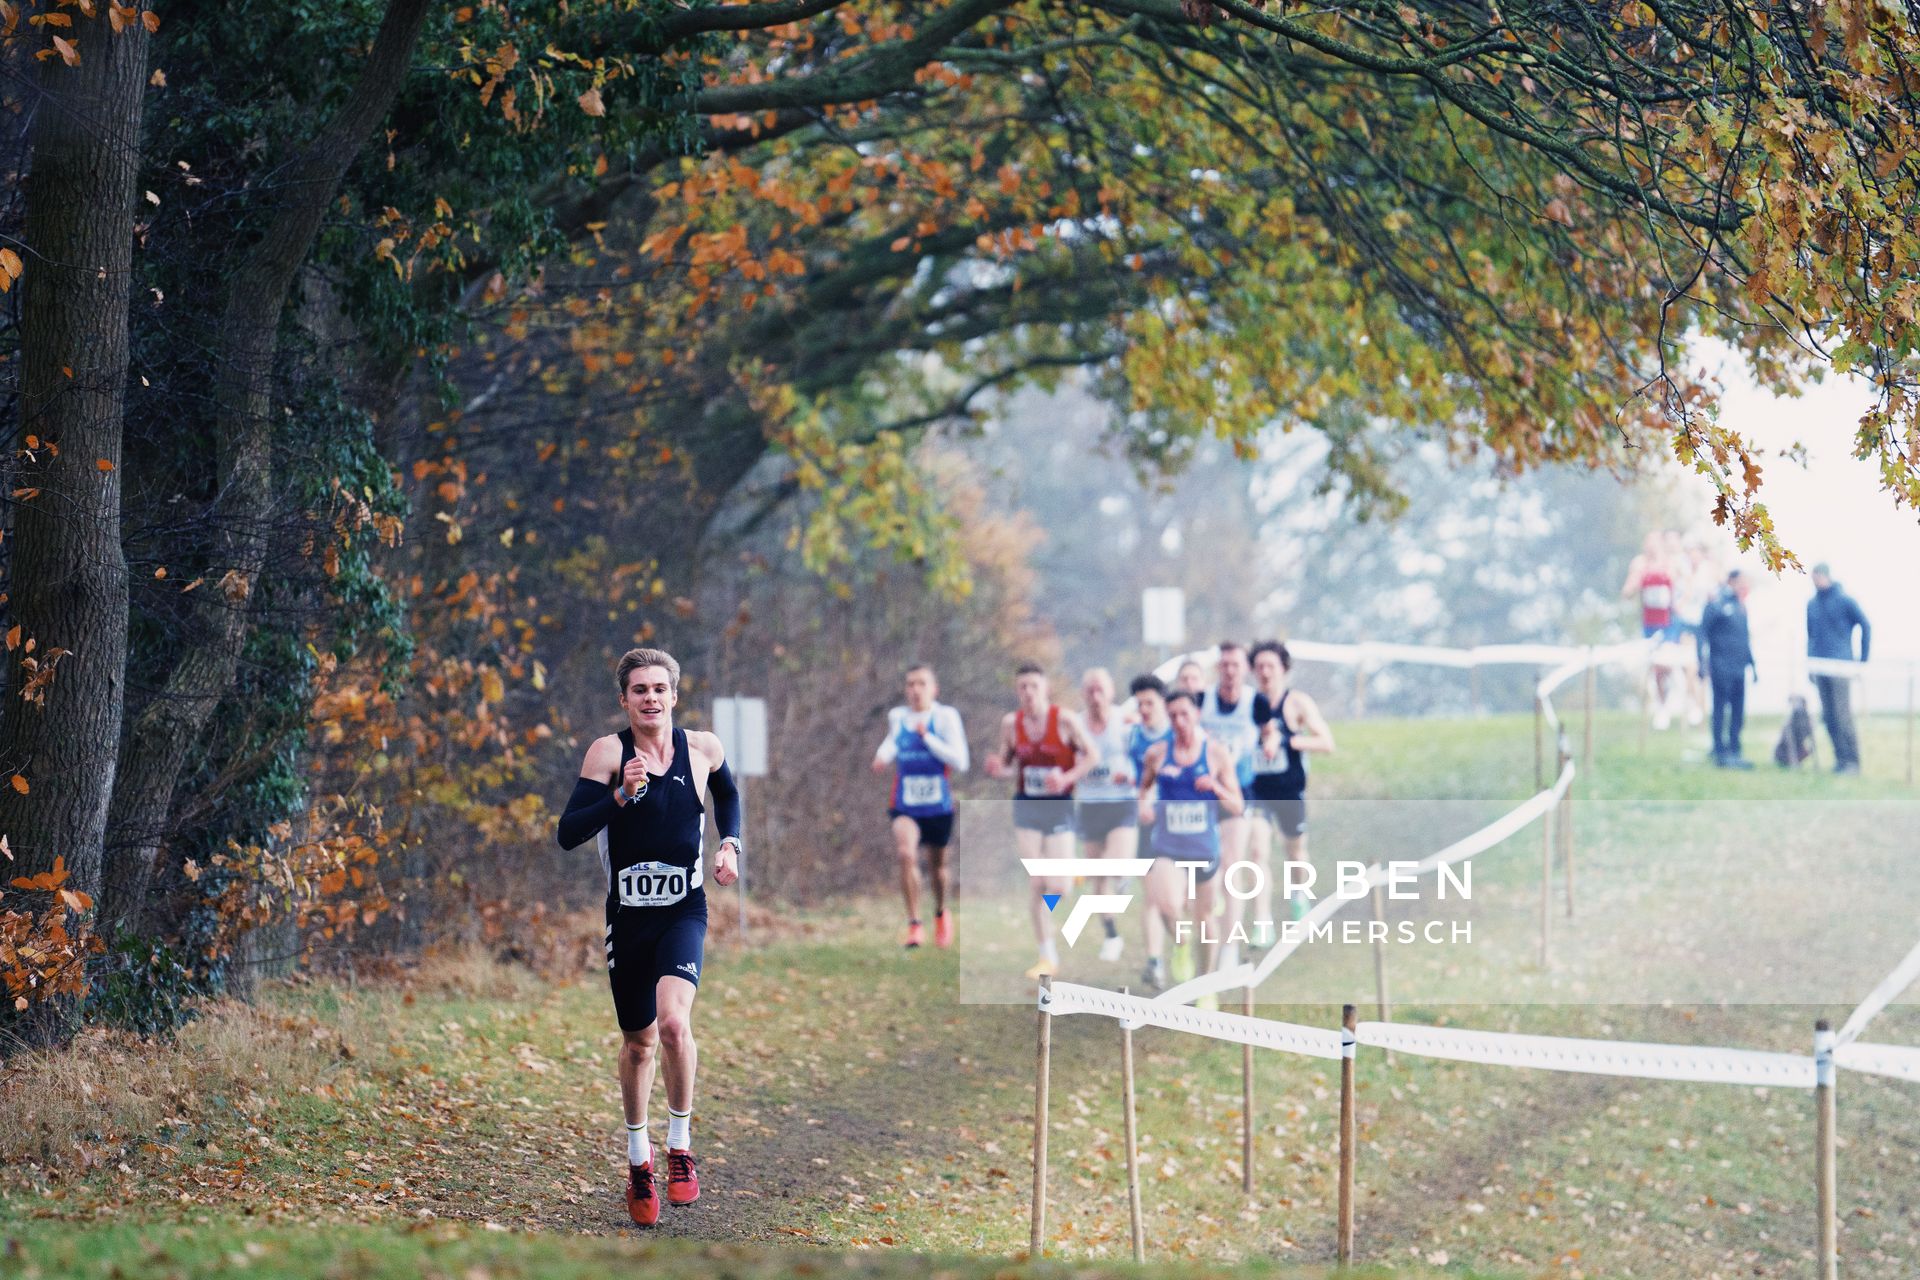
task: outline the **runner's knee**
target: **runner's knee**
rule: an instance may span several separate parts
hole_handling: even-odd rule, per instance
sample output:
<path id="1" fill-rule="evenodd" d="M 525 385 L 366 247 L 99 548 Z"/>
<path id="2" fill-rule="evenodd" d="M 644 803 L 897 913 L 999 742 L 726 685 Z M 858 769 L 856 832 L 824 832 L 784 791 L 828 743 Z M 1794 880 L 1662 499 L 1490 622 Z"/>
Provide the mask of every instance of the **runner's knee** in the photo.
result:
<path id="1" fill-rule="evenodd" d="M 671 1052 L 681 1050 L 691 1045 L 692 1035 L 690 1018 L 687 1012 L 682 1010 L 662 1010 L 656 1023 L 661 1043 Z"/>

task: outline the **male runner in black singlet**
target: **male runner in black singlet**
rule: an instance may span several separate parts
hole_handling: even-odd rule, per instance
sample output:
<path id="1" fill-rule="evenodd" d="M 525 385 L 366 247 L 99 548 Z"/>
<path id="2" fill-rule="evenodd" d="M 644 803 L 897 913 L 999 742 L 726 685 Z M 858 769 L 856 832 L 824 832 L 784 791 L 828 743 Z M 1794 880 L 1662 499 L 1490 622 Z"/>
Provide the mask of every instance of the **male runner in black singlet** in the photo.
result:
<path id="1" fill-rule="evenodd" d="M 632 1221 L 648 1227 L 658 1220 L 647 1118 L 656 1060 L 663 1061 L 669 1109 L 667 1200 L 674 1205 L 692 1204 L 700 1194 L 689 1138 L 697 1057 L 690 1018 L 703 958 L 708 909 L 703 884 L 704 797 L 710 794 L 721 842 L 712 866 L 714 882 L 724 887 L 736 881 L 741 827 L 740 795 L 715 734 L 673 728 L 680 668 L 665 650 L 641 648 L 626 653 L 617 668 L 619 700 L 630 727 L 592 742 L 572 796 L 558 825 L 558 841 L 567 850 L 596 835 L 606 884 L 608 974 L 623 1041 L 617 1066 L 626 1120 L 629 1173 L 625 1197 Z"/>

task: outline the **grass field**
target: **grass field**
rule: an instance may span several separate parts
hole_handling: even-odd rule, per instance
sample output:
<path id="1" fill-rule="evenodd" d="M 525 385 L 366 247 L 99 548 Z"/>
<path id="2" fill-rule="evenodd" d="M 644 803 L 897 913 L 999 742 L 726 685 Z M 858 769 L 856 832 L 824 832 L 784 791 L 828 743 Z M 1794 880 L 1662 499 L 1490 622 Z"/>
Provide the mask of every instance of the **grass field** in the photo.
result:
<path id="1" fill-rule="evenodd" d="M 822 912 L 752 949 L 714 947 L 697 1017 L 703 1062 L 696 1132 L 705 1195 L 642 1239 L 623 1219 L 611 1011 L 599 976 L 556 986 L 471 958 L 428 965 L 403 983 L 278 986 L 255 1009 L 217 1008 L 169 1046 L 139 1046 L 98 1034 L 57 1058 L 14 1061 L 1 1081 L 0 1274 L 568 1275 L 631 1260 L 733 1275 L 997 1275 L 1027 1244 L 1034 1012 L 959 1002 L 961 955 L 896 949 L 896 905 L 881 899 Z M 1730 1276 L 1806 1275 L 1814 1237 L 1811 1099 L 1800 1093 L 1512 1071 L 1367 1053 L 1360 1058 L 1359 1257 L 1409 1275 Z M 1744 943 L 1736 964 L 1864 920 L 1851 947 L 1894 963 L 1920 927 L 1894 888 L 1827 918 L 1824 884 L 1784 929 L 1771 887 L 1723 904 L 1658 880 L 1673 863 L 1719 866 L 1756 840 L 1804 830 L 1822 848 L 1909 838 L 1915 807 L 1899 776 L 1899 722 L 1868 723 L 1865 779 L 1715 773 L 1686 758 L 1698 745 L 1679 733 L 1650 737 L 1642 755 L 1631 723 L 1607 718 L 1580 802 L 1580 914 L 1558 925 L 1552 972 L 1492 947 L 1464 963 L 1502 962 L 1513 994 L 1502 1006 L 1407 1001 L 1396 1018 L 1554 1033 L 1805 1050 L 1813 1016 L 1841 1017 L 1865 987 L 1839 979 L 1819 1004 L 1539 1003 L 1542 984 L 1593 980 L 1623 963 L 1637 982 L 1731 983 L 1711 954 L 1636 946 L 1620 924 L 1632 910 Z M 1337 1072 L 1330 1063 L 1263 1055 L 1256 1070 L 1257 1195 L 1240 1193 L 1240 1049 L 1148 1030 L 1137 1038 L 1149 1256 L 1181 1267 L 1273 1260 L 1285 1276 L 1314 1275 L 1332 1259 Z M 1033 1273 L 1109 1272 L 1127 1252 L 1116 1029 L 1102 1019 L 1064 1018 L 1054 1028 L 1052 1259 Z M 1526 719 L 1342 725 L 1342 753 L 1316 775 L 1316 852 L 1333 856 L 1335 813 L 1368 800 L 1472 800 L 1496 811 L 1527 793 L 1533 772 Z M 1920 1256 L 1920 1111 L 1913 1088 L 1847 1074 L 1841 1083 L 1841 1247 L 1848 1276 L 1910 1277 Z M 1538 835 L 1484 856 L 1487 891 L 1537 892 Z M 1286 990 L 1262 1014 L 1330 1026 L 1338 1011 Z M 1920 1016 L 1898 1007 L 1874 1025 L 1873 1039 L 1920 1042 Z M 1710 793 L 1756 825 L 1692 822 Z M 963 930 L 999 927 L 970 897 Z M 1395 955 L 1395 979 L 1414 989 L 1419 966 Z M 966 839 L 989 839 L 983 812 Z M 1866 871 L 1841 876 L 1859 894 Z"/>

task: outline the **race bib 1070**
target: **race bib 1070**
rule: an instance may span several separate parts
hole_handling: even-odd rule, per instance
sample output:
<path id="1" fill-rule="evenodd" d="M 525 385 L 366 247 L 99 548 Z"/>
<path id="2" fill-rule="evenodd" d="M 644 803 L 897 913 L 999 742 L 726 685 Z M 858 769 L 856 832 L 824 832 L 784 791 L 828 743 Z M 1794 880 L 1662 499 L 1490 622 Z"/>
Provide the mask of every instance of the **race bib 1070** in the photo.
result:
<path id="1" fill-rule="evenodd" d="M 1023 785 L 1023 792 L 1028 795 L 1046 795 L 1050 794 L 1047 784 L 1053 770 L 1051 766 L 1025 766 L 1022 771 Z"/>
<path id="2" fill-rule="evenodd" d="M 691 869 L 657 862 L 635 864 L 621 870 L 618 875 L 618 900 L 622 906 L 645 907 L 660 907 L 674 905 L 686 897 L 690 887 Z"/>

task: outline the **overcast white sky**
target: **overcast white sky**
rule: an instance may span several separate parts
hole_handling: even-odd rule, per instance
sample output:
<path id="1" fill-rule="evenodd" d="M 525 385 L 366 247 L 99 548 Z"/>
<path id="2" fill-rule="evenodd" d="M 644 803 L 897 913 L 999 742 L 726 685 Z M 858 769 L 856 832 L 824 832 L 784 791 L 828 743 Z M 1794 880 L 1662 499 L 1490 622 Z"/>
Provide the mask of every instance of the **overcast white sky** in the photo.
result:
<path id="1" fill-rule="evenodd" d="M 1835 578 L 1857 599 L 1873 624 L 1873 656 L 1891 659 L 1920 655 L 1920 514 L 1896 506 L 1879 486 L 1875 465 L 1851 457 L 1852 428 L 1872 395 L 1860 381 L 1831 379 L 1798 398 L 1778 398 L 1756 386 L 1736 360 L 1722 366 L 1727 392 L 1722 410 L 1727 424 L 1775 451 L 1801 442 L 1809 453 L 1805 467 L 1778 456 L 1765 462 L 1762 493 L 1783 540 L 1808 567 L 1823 560 L 1830 562 Z M 1764 705 L 1779 705 L 1793 660 L 1804 653 L 1804 604 L 1812 589 L 1802 571 L 1775 578 L 1753 562 L 1755 589 L 1749 602 L 1762 681 L 1755 693 Z M 1877 675 L 1867 693 L 1873 706 L 1890 710 L 1905 703 L 1905 675 Z M 1703 509 L 1711 500 L 1711 487 L 1704 478 L 1688 477 Z"/>

